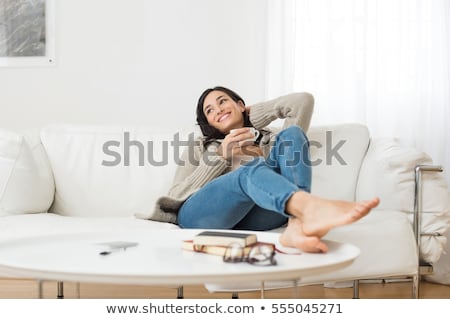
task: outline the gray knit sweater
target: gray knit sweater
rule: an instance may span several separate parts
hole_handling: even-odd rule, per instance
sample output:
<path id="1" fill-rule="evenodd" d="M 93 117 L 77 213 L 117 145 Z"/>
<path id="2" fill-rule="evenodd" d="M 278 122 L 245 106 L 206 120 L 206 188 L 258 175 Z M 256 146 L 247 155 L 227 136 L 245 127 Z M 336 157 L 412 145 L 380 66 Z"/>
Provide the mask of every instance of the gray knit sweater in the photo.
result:
<path id="1" fill-rule="evenodd" d="M 178 166 L 172 186 L 167 195 L 161 197 L 157 200 L 154 211 L 147 214 L 136 214 L 136 217 L 151 220 L 165 222 L 176 223 L 178 211 L 186 199 L 210 181 L 217 177 L 227 173 L 231 170 L 230 163 L 220 156 L 216 154 L 215 149 L 218 146 L 213 143 L 206 147 L 204 147 L 201 137 L 191 142 L 194 145 L 189 145 L 183 153 L 181 159 L 182 166 Z M 309 127 L 311 118 L 313 111 L 314 100 L 312 95 L 308 93 L 293 93 L 269 101 L 256 104 L 251 106 L 250 120 L 254 127 L 258 129 L 263 129 L 263 135 L 259 145 L 263 152 L 264 156 L 268 156 L 270 149 L 279 130 L 267 127 L 276 119 L 285 119 L 281 129 L 294 125 L 299 125 L 306 133 Z"/>

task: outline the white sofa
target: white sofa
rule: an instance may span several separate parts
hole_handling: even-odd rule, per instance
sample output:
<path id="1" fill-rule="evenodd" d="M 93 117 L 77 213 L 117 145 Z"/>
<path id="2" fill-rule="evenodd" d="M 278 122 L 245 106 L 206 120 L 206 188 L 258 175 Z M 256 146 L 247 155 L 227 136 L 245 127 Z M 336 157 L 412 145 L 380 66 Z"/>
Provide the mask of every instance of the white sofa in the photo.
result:
<path id="1" fill-rule="evenodd" d="M 196 130 L 186 129 L 67 125 L 46 126 L 37 134 L 23 134 L 0 129 L 0 241 L 33 236 L 90 231 L 139 230 L 151 230 L 156 228 L 177 229 L 176 225 L 145 220 L 145 216 L 152 211 L 156 199 L 168 190 L 183 147 L 178 141 L 184 141 L 196 134 Z M 302 279 L 300 285 L 404 276 L 413 278 L 413 296 L 418 297 L 419 260 L 435 267 L 435 273 L 424 276 L 435 282 L 450 283 L 449 265 L 438 263 L 448 248 L 446 236 L 450 227 L 450 195 L 444 179 L 438 172 L 418 172 L 417 167 L 435 168 L 430 158 L 425 154 L 410 148 L 401 147 L 394 139 L 371 139 L 367 128 L 359 124 L 344 124 L 331 126 L 312 127 L 308 133 L 311 143 L 311 154 L 313 165 L 312 193 L 330 198 L 356 200 L 380 196 L 380 206 L 360 222 L 333 230 L 325 238 L 353 243 L 361 249 L 361 254 L 352 265 L 333 273 Z M 211 291 L 235 291 L 260 289 L 260 283 L 220 285 L 209 283 L 205 285 Z M 421 212 L 419 229 L 422 234 L 418 242 L 414 232 L 414 210 Z M 271 288 L 289 286 L 288 282 L 267 282 L 264 287 Z"/>

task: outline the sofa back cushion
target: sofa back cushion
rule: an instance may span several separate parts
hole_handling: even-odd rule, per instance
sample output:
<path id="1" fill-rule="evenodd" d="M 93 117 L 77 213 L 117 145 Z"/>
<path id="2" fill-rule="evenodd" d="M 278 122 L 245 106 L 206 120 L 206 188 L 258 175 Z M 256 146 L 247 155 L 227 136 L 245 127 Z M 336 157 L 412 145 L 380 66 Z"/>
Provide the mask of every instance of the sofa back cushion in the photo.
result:
<path id="1" fill-rule="evenodd" d="M 54 184 L 52 172 L 44 149 L 37 135 L 25 135 L 1 129 L 0 130 L 0 216 L 30 213 L 37 213 L 46 212 L 52 203 L 54 195 Z"/>
<path id="2" fill-rule="evenodd" d="M 52 167 L 56 186 L 55 199 L 50 211 L 58 214 L 70 216 L 132 216 L 136 213 L 152 212 L 156 201 L 160 196 L 166 194 L 172 182 L 176 167 L 176 162 L 183 150 L 176 141 L 177 129 L 132 127 L 67 125 L 52 125 L 41 130 L 41 138 L 46 150 Z M 367 149 L 369 139 L 367 127 L 357 124 L 343 124 L 330 126 L 312 127 L 308 133 L 311 144 L 311 157 L 313 165 L 313 173 L 312 192 L 319 195 L 339 199 L 354 200 L 356 183 L 362 160 Z M 194 129 L 183 129 L 178 134 L 178 140 L 184 141 Z"/>
<path id="3" fill-rule="evenodd" d="M 153 211 L 155 203 L 158 197 L 166 193 L 172 181 L 176 166 L 176 160 L 180 155 L 182 151 L 176 141 L 176 130 L 135 127 L 62 125 L 54 125 L 43 128 L 41 132 L 41 138 L 47 152 L 54 173 L 56 188 L 55 199 L 50 211 L 59 214 L 69 216 L 103 216 L 107 217 L 120 216 L 132 216 L 136 213 Z M 180 139 L 186 138 L 184 134 Z"/>
<path id="4" fill-rule="evenodd" d="M 361 166 L 369 144 L 369 133 L 367 127 L 363 125 L 355 123 L 339 124 L 327 126 L 319 126 L 311 127 L 307 134 L 310 141 L 310 148 L 312 168 L 312 186 L 311 193 L 328 198 L 346 200 L 355 200 L 355 194 L 359 171 Z"/>

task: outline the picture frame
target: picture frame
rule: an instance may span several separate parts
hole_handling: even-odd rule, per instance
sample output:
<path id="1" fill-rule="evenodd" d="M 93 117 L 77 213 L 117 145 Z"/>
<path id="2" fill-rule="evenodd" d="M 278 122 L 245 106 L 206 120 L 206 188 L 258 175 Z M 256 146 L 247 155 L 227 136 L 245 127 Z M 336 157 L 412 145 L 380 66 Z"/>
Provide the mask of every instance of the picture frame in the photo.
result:
<path id="1" fill-rule="evenodd" d="M 51 66 L 55 65 L 55 18 L 54 14 L 55 4 L 55 0 L 36 0 L 32 1 L 22 0 L 0 0 L 0 67 L 26 67 Z"/>

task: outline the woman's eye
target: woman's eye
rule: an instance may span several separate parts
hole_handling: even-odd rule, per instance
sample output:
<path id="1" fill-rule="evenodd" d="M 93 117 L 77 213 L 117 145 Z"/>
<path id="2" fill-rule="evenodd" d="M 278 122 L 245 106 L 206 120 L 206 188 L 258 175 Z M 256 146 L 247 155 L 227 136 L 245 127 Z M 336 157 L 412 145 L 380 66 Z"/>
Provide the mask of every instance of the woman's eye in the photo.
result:
<path id="1" fill-rule="evenodd" d="M 221 99 L 219 102 L 219 104 L 223 104 L 226 100 L 227 99 Z"/>

